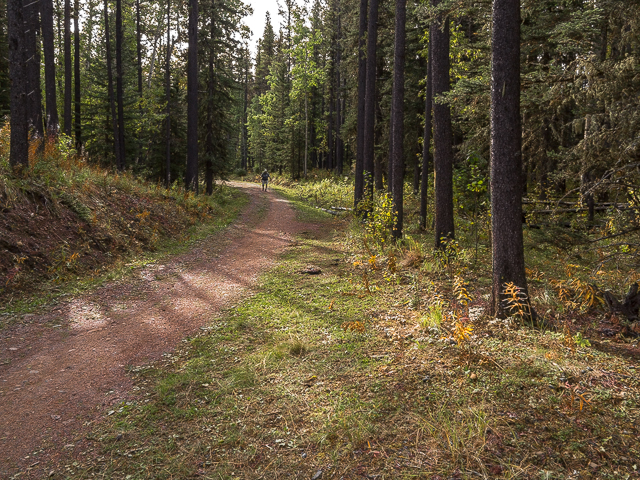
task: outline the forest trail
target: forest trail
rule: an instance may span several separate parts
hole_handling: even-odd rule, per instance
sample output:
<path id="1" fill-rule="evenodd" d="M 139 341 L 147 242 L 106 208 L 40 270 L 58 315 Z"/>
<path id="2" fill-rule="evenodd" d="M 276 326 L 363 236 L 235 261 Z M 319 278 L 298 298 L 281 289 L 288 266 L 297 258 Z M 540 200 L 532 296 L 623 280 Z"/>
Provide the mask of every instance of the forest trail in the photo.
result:
<path id="1" fill-rule="evenodd" d="M 126 369 L 152 362 L 173 351 L 182 339 L 208 324 L 223 308 L 232 304 L 251 288 L 259 274 L 274 263 L 279 252 L 291 242 L 294 234 L 313 227 L 296 221 L 295 213 L 289 203 L 270 192 L 264 194 L 257 184 L 237 183 L 233 185 L 250 193 L 250 204 L 238 220 L 226 230 L 199 242 L 186 253 L 159 261 L 135 272 L 134 276 L 106 285 L 91 293 L 63 303 L 37 315 L 26 315 L 24 321 L 3 331 L 0 340 L 0 479 L 22 472 L 19 478 L 40 478 L 82 454 L 86 436 L 91 424 L 126 401 L 132 385 Z"/>

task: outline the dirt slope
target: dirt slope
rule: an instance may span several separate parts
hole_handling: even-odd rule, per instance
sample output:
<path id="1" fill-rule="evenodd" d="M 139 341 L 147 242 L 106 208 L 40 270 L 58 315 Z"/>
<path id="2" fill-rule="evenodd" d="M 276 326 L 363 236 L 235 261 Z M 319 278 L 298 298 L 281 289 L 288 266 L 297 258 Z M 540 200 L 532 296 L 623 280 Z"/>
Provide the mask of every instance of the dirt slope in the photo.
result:
<path id="1" fill-rule="evenodd" d="M 259 273 L 273 263 L 277 255 L 291 240 L 293 234 L 309 227 L 297 222 L 289 204 L 271 193 L 263 194 L 257 185 L 237 184 L 251 193 L 251 203 L 239 221 L 224 233 L 204 241 L 187 253 L 147 267 L 136 274 L 136 278 L 108 285 L 89 295 L 78 298 L 41 314 L 28 316 L 20 323 L 2 332 L 0 340 L 0 479 L 22 472 L 21 478 L 39 478 L 52 472 L 62 475 L 64 465 L 83 452 L 83 440 L 92 424 L 113 406 L 125 401 L 131 387 L 126 368 L 150 362 L 173 350 L 181 339 L 205 325 L 224 307 L 235 301 L 250 288 Z"/>

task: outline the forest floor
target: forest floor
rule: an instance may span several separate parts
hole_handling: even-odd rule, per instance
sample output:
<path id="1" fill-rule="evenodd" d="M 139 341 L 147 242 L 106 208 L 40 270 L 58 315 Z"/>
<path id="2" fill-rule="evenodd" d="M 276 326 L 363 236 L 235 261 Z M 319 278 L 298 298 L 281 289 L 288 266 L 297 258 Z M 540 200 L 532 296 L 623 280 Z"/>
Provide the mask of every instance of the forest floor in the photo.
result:
<path id="1" fill-rule="evenodd" d="M 13 378 L 4 384 L 1 409 L 22 409 L 23 416 L 13 416 L 12 435 L 1 439 L 0 465 L 6 464 L 7 450 L 20 448 L 23 425 L 33 425 L 31 446 L 12 457 L 14 478 L 63 478 L 358 479 L 420 478 L 437 480 L 483 478 L 527 479 L 640 478 L 640 393 L 638 341 L 620 334 L 620 325 L 602 312 L 562 313 L 562 323 L 546 331 L 521 326 L 513 319 L 497 320 L 488 316 L 486 287 L 471 277 L 466 284 L 468 323 L 451 324 L 435 306 L 461 292 L 445 269 L 427 273 L 428 260 L 410 248 L 398 249 L 393 261 L 353 250 L 357 241 L 354 225 L 296 201 L 286 189 L 281 190 L 296 208 L 272 193 L 264 195 L 254 190 L 250 207 L 238 227 L 221 236 L 223 246 L 206 240 L 190 253 L 140 270 L 136 281 L 125 281 L 72 301 L 55 314 L 67 321 L 46 320 L 41 329 L 66 328 L 53 342 L 37 339 L 46 348 L 56 348 L 62 360 L 48 360 L 30 353 L 10 364 Z M 4 407 L 8 397 L 15 395 L 12 406 Z M 220 282 L 213 292 L 203 286 Z M 77 386 L 69 389 L 57 376 Z"/>
<path id="2" fill-rule="evenodd" d="M 291 243 L 293 236 L 308 227 L 296 221 L 291 207 L 271 193 L 262 194 L 256 184 L 243 184 L 239 187 L 250 195 L 251 201 L 238 221 L 222 232 L 205 238 L 185 253 L 164 258 L 136 269 L 122 279 L 38 312 L 19 316 L 4 326 L 0 342 L 0 478 L 32 478 L 55 477 L 61 461 L 79 455 L 86 447 L 86 437 L 95 420 L 130 397 L 136 390 L 129 373 L 132 366 L 153 362 L 173 353 L 183 338 L 208 325 L 220 312 L 252 288 L 259 273 L 270 267 L 281 250 Z"/>

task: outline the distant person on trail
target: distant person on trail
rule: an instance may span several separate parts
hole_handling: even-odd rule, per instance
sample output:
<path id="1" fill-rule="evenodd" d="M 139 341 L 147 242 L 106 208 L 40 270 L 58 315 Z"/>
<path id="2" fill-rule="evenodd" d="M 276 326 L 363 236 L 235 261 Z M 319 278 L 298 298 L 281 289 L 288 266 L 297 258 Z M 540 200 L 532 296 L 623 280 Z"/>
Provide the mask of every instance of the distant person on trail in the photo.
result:
<path id="1" fill-rule="evenodd" d="M 266 191 L 268 186 L 268 182 L 270 178 L 270 176 L 267 170 L 265 169 L 261 175 L 262 186 L 262 190 L 265 191 Z"/>

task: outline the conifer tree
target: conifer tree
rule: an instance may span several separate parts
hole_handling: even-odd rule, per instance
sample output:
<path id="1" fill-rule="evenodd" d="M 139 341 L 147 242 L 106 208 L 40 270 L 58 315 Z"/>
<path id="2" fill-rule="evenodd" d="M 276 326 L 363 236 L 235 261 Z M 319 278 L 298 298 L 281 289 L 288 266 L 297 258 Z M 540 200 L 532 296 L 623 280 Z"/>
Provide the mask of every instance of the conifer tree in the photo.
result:
<path id="1" fill-rule="evenodd" d="M 522 172 L 520 102 L 520 2 L 516 0 L 494 0 L 493 7 L 491 109 L 491 199 L 493 274 L 493 311 L 500 316 L 508 315 L 504 302 L 504 290 L 509 283 L 521 289 L 523 302 L 528 296 L 524 260 L 522 225 Z"/>
<path id="2" fill-rule="evenodd" d="M 55 64 L 55 46 L 53 24 L 53 0 L 40 0 L 40 7 L 42 38 L 45 65 L 44 69 L 45 77 L 46 118 L 45 119 L 47 135 L 51 137 L 57 137 L 59 129 L 59 122 L 57 106 L 56 81 Z"/>
<path id="3" fill-rule="evenodd" d="M 432 44 L 432 82 L 433 94 L 436 100 L 433 108 L 434 120 L 434 136 L 435 192 L 435 242 L 436 248 L 443 248 L 443 238 L 454 238 L 453 187 L 453 162 L 451 114 L 449 106 L 442 95 L 449 91 L 450 85 L 450 65 L 449 61 L 450 43 L 450 36 L 449 19 L 445 13 L 438 11 L 432 30 L 431 40 Z M 435 8 L 440 4 L 442 0 L 432 0 Z"/>
<path id="4" fill-rule="evenodd" d="M 393 207 L 395 218 L 392 235 L 396 239 L 402 238 L 404 216 L 403 212 L 404 168 L 404 99 L 405 77 L 405 54 L 406 0 L 396 0 L 396 4 L 394 60 L 394 72 L 392 102 L 392 141 L 391 145 L 392 151 L 393 173 L 392 181 Z"/>
<path id="5" fill-rule="evenodd" d="M 189 39 L 187 73 L 187 165 L 185 181 L 186 188 L 198 192 L 198 130 L 197 126 L 198 120 L 198 0 L 189 0 L 189 28 L 188 35 Z"/>
<path id="6" fill-rule="evenodd" d="M 9 65 L 11 84 L 11 94 L 10 98 L 11 104 L 10 163 L 14 168 L 18 167 L 23 168 L 28 166 L 28 132 L 26 79 L 27 71 L 25 67 L 25 34 L 24 29 L 25 25 L 23 0 L 8 0 L 7 7 L 9 58 Z"/>

